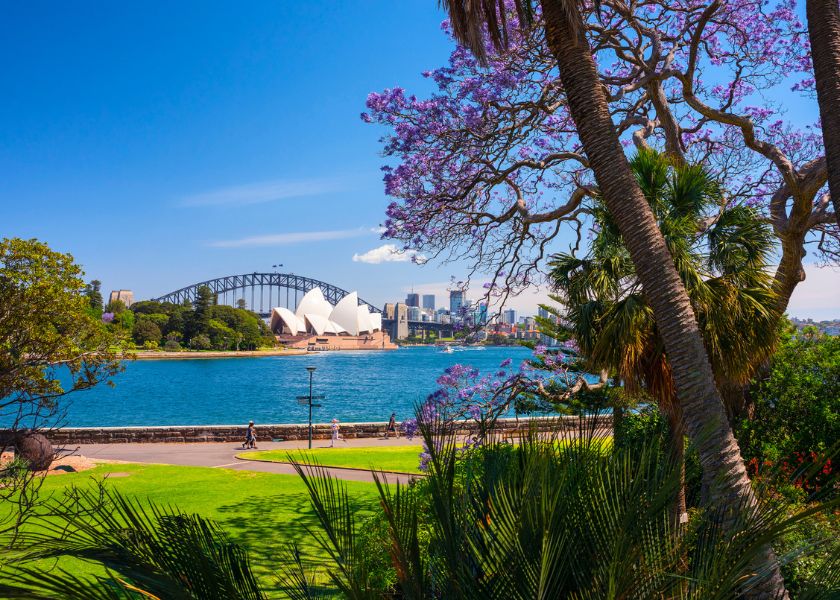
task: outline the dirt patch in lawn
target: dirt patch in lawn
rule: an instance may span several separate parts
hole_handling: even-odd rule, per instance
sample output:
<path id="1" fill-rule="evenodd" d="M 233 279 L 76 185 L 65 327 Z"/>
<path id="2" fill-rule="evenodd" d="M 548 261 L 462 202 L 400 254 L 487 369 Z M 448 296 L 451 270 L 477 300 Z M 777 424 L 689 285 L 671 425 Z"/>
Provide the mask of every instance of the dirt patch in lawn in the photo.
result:
<path id="1" fill-rule="evenodd" d="M 124 461 L 118 461 L 104 460 L 100 459 L 96 460 L 80 455 L 71 454 L 71 455 L 60 456 L 53 461 L 49 469 L 42 473 L 48 476 L 60 475 L 85 471 L 92 469 L 103 463 L 118 463 Z M 13 455 L 10 451 L 0 455 L 0 464 L 13 460 Z M 110 473 L 109 476 L 120 477 L 125 477 L 131 474 L 123 471 L 115 473 Z"/>

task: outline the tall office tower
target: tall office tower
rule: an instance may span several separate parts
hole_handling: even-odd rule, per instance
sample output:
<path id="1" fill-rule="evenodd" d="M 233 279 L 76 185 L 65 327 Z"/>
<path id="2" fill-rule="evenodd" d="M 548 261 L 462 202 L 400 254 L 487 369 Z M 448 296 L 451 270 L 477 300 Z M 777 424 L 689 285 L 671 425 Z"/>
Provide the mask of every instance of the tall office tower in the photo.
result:
<path id="1" fill-rule="evenodd" d="M 464 303 L 464 295 L 465 295 L 463 290 L 451 290 L 449 299 L 450 307 L 450 314 L 453 319 L 457 319 L 461 312 L 461 309 Z"/>
<path id="2" fill-rule="evenodd" d="M 483 326 L 487 324 L 488 316 L 488 305 L 485 303 L 480 303 L 477 314 L 476 323 Z"/>
<path id="3" fill-rule="evenodd" d="M 408 293 L 405 304 L 409 307 L 420 307 L 420 298 L 419 294 L 413 293 Z"/>
<path id="4" fill-rule="evenodd" d="M 547 346 L 555 346 L 559 343 L 557 340 L 541 332 L 540 337 L 540 343 Z M 539 308 L 538 312 L 538 316 L 553 322 L 557 322 L 558 320 L 556 317 L 543 308 Z"/>
<path id="5" fill-rule="evenodd" d="M 517 313 L 515 309 L 507 309 L 503 311 L 503 323 L 510 325 L 515 325 L 517 321 Z"/>
<path id="6" fill-rule="evenodd" d="M 424 294 L 422 297 L 422 308 L 426 309 L 430 309 L 431 311 L 435 311 L 435 295 L 431 294 Z"/>

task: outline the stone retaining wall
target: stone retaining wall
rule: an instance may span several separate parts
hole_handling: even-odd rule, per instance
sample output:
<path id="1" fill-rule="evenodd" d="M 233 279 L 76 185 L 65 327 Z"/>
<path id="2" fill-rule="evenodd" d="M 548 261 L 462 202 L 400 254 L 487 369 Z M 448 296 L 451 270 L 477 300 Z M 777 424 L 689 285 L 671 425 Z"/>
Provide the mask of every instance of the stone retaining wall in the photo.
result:
<path id="1" fill-rule="evenodd" d="M 240 442 L 244 439 L 245 425 L 208 425 L 201 426 L 96 427 L 64 428 L 45 433 L 54 445 L 63 446 L 83 444 L 128 443 Z M 287 424 L 265 425 L 257 424 L 257 440 L 302 440 L 308 438 L 308 428 L 306 424 Z M 362 438 L 383 436 L 387 423 L 383 422 L 365 423 L 341 423 L 341 436 L 347 438 Z M 565 429 L 576 429 L 579 423 L 576 417 L 541 418 L 531 421 L 541 430 L 559 426 Z M 528 428 L 529 420 L 501 419 L 496 427 L 499 433 L 511 433 Z M 313 424 L 313 439 L 326 439 L 330 438 L 330 423 Z M 611 427 L 611 416 L 599 417 L 599 427 Z M 471 428 L 466 422 L 462 433 L 467 433 Z"/>

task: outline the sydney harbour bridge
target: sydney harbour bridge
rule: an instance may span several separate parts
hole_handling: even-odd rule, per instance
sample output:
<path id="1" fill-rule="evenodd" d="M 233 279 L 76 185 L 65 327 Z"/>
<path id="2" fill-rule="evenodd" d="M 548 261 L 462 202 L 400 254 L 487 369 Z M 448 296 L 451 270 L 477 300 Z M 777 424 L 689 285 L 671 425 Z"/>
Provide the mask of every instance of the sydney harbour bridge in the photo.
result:
<path id="1" fill-rule="evenodd" d="M 330 283 L 291 273 L 254 273 L 225 276 L 198 282 L 152 299 L 159 302 L 168 302 L 179 304 L 186 302 L 194 302 L 199 288 L 206 286 L 214 293 L 219 304 L 235 306 L 240 300 L 244 300 L 247 308 L 265 318 L 269 317 L 272 308 L 282 306 L 294 311 L 300 298 L 307 292 L 316 287 L 321 289 L 327 301 L 334 305 L 350 292 Z M 451 325 L 424 321 L 408 321 L 408 330 L 417 334 L 427 331 L 451 331 Z M 394 320 L 385 318 L 383 314 L 383 329 L 392 333 L 392 338 L 397 338 Z M 366 305 L 371 312 L 384 313 L 382 309 L 360 298 L 359 305 Z"/>

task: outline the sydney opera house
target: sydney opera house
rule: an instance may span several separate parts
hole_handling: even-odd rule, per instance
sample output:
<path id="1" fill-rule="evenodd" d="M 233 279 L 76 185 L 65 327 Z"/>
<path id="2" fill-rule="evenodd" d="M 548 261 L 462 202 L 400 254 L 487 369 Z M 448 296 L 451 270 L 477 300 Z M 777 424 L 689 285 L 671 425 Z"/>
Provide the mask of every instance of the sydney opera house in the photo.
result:
<path id="1" fill-rule="evenodd" d="M 382 314 L 370 312 L 366 305 L 359 305 L 358 294 L 354 292 L 347 294 L 334 307 L 326 300 L 321 289 L 316 287 L 305 294 L 294 312 L 284 307 L 274 308 L 271 313 L 270 326 L 280 344 L 290 348 L 314 350 L 376 350 L 396 348 L 387 333 L 382 330 Z"/>

